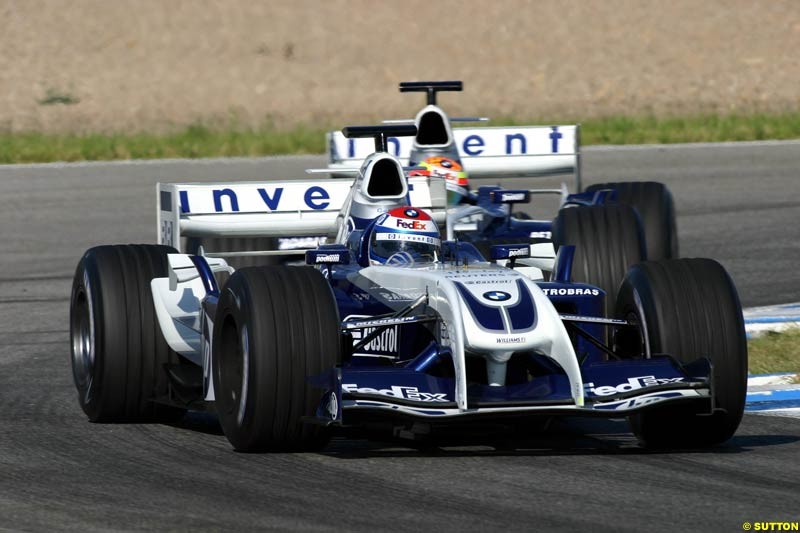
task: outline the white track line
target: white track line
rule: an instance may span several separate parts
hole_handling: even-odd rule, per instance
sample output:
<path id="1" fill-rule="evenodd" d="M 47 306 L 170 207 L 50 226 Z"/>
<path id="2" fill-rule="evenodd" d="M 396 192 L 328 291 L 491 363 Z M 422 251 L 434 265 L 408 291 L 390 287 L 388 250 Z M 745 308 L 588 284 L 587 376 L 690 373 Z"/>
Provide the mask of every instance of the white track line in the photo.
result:
<path id="1" fill-rule="evenodd" d="M 749 414 L 755 414 L 769 416 L 775 416 L 795 418 L 800 418 L 800 408 L 787 408 L 785 409 L 780 409 L 757 411 L 748 411 Z"/>

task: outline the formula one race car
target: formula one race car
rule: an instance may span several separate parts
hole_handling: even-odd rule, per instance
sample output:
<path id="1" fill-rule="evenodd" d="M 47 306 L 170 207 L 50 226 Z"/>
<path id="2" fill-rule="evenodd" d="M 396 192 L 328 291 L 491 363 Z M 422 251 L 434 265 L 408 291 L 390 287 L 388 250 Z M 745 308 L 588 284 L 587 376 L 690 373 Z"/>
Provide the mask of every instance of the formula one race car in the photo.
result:
<path id="1" fill-rule="evenodd" d="M 539 263 L 551 264 L 558 247 L 565 244 L 577 245 L 574 279 L 592 284 L 614 294 L 628 267 L 645 259 L 677 258 L 678 244 L 672 196 L 662 183 L 648 182 L 595 184 L 583 192 L 578 125 L 483 128 L 451 128 L 451 122 L 482 121 L 475 118 L 449 118 L 436 102 L 438 92 L 463 90 L 461 81 L 442 82 L 409 82 L 399 84 L 402 92 L 426 91 L 428 104 L 413 120 L 392 122 L 414 123 L 418 128 L 415 138 L 387 137 L 387 149 L 405 165 L 409 178 L 437 177 L 444 179 L 446 199 L 438 208 L 437 216 L 446 217 L 447 238 L 473 243 L 485 257 L 495 243 L 531 244 L 531 258 L 520 262 L 520 268 L 541 271 Z M 347 138 L 337 131 L 327 136 L 329 173 L 348 180 L 331 179 L 258 188 L 266 197 L 255 196 L 256 188 L 234 183 L 222 188 L 215 186 L 181 191 L 187 200 L 180 207 L 199 214 L 271 211 L 293 209 L 310 211 L 300 224 L 292 224 L 292 213 L 279 220 L 283 232 L 267 233 L 259 222 L 244 224 L 243 216 L 236 218 L 239 229 L 214 234 L 200 231 L 194 224 L 175 241 L 181 250 L 195 254 L 202 248 L 221 254 L 236 254 L 228 260 L 237 267 L 286 262 L 291 255 L 326 242 L 326 227 L 313 233 L 309 220 L 330 220 L 328 215 L 339 211 L 363 159 L 373 152 L 371 139 Z M 503 189 L 496 186 L 483 186 L 470 191 L 468 178 L 532 177 L 574 173 L 574 195 L 564 183 L 559 189 Z M 555 220 L 531 219 L 526 213 L 513 213 L 514 206 L 541 194 L 561 196 L 560 210 Z M 632 231 L 619 231 L 603 243 L 584 228 L 596 226 L 598 217 L 611 217 L 618 228 L 635 228 L 644 234 L 643 240 Z M 425 208 L 429 202 L 428 192 L 410 183 L 409 203 Z M 313 195 L 290 203 L 286 200 L 303 189 Z M 596 209 L 597 205 L 620 205 L 617 210 Z M 168 213 L 164 223 L 172 224 Z"/>
<path id="2" fill-rule="evenodd" d="M 617 289 L 625 270 L 585 268 L 584 253 L 595 258 L 597 254 L 591 243 L 597 242 L 593 236 L 586 242 L 573 241 L 574 226 L 592 224 L 598 213 L 591 206 L 613 204 L 632 206 L 634 213 L 622 213 L 624 224 L 629 225 L 628 217 L 638 216 L 645 236 L 645 250 L 642 254 L 628 243 L 616 240 L 611 244 L 613 256 L 626 258 L 623 264 L 625 268 L 646 258 L 652 260 L 678 257 L 678 240 L 672 195 L 661 182 L 620 182 L 595 184 L 583 191 L 580 152 L 580 128 L 576 125 L 452 128 L 451 123 L 486 121 L 486 118 L 450 118 L 437 104 L 437 93 L 444 91 L 462 91 L 462 81 L 441 81 L 437 82 L 402 82 L 399 87 L 401 92 L 425 92 L 428 104 L 411 120 L 387 121 L 393 123 L 414 123 L 419 131 L 414 138 L 389 138 L 388 143 L 393 154 L 412 168 L 410 175 L 436 175 L 446 179 L 450 223 L 448 237 L 471 242 L 486 255 L 496 242 L 534 243 L 552 240 L 557 248 L 561 244 L 579 244 L 575 276 L 612 292 Z M 531 177 L 571 173 L 575 175 L 574 194 L 570 194 L 566 184 L 559 189 L 505 190 L 491 186 L 483 186 L 474 191 L 469 188 L 469 178 Z M 339 172 L 350 169 L 372 151 L 369 139 L 347 139 L 339 132 L 330 132 L 327 137 L 329 168 Z M 524 213 L 513 213 L 513 205 L 530 202 L 531 195 L 554 194 L 561 196 L 561 210 L 555 220 L 532 220 Z"/>
<path id="3" fill-rule="evenodd" d="M 548 268 L 549 282 L 517 270 L 516 263 L 530 256 L 529 244 L 494 245 L 487 259 L 469 242 L 442 239 L 438 226 L 447 220 L 442 179 L 425 175 L 407 179 L 401 162 L 385 152 L 387 136 L 416 135 L 415 126 L 345 128 L 346 138 L 374 137 L 377 150 L 366 158 L 346 191 L 310 184 L 160 185 L 160 245 L 121 245 L 93 247 L 81 259 L 74 278 L 70 318 L 73 374 L 81 407 L 92 422 L 172 419 L 188 409 L 215 410 L 227 439 L 240 451 L 320 449 L 333 429 L 390 427 L 394 435 L 413 438 L 456 423 L 472 428 L 486 423 L 526 428 L 542 417 L 588 415 L 631 418 L 633 430 L 645 445 L 653 447 L 709 446 L 728 440 L 737 429 L 744 408 L 747 356 L 740 303 L 730 278 L 719 264 L 706 258 L 648 261 L 630 268 L 617 294 L 571 280 L 576 247 L 564 244 Z M 246 235 L 250 232 L 313 232 L 332 224 L 330 243 L 302 253 L 308 266 L 267 265 L 233 270 L 221 256 L 180 254 L 169 245 L 181 236 Z M 593 235 L 607 238 L 616 228 L 599 217 Z M 224 201 L 238 208 L 225 215 L 215 208 Z M 612 316 L 604 314 L 604 299 L 614 300 Z M 335 214 L 326 210 L 334 201 L 342 206 Z"/>

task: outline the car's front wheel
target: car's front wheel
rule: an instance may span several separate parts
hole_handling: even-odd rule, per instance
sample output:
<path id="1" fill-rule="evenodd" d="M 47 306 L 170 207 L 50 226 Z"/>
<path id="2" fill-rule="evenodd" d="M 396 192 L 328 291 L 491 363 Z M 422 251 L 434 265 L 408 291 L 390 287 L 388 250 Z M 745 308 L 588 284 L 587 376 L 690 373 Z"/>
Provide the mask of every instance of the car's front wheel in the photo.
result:
<path id="1" fill-rule="evenodd" d="M 325 445 L 328 435 L 325 428 L 303 420 L 315 417 L 324 391 L 309 384 L 309 378 L 331 371 L 340 359 L 340 326 L 338 310 L 329 284 L 317 270 L 307 267 L 263 266 L 243 268 L 233 274 L 221 292 L 214 323 L 212 368 L 217 411 L 225 435 L 237 451 L 251 452 L 266 451 L 300 451 L 317 449 Z"/>
<path id="2" fill-rule="evenodd" d="M 628 357 L 636 358 L 643 357 L 648 346 L 650 354 L 669 354 L 685 365 L 705 356 L 709 359 L 712 367 L 711 391 L 713 395 L 711 404 L 698 410 L 697 404 L 654 407 L 631 418 L 633 430 L 640 440 L 648 447 L 691 447 L 710 446 L 724 442 L 732 436 L 740 423 L 744 411 L 747 383 L 747 346 L 741 308 L 737 292 L 730 277 L 720 264 L 710 259 L 678 259 L 642 263 L 631 268 L 621 286 L 616 303 L 616 315 L 640 325 L 635 329 L 619 329 L 616 340 L 617 351 Z"/>

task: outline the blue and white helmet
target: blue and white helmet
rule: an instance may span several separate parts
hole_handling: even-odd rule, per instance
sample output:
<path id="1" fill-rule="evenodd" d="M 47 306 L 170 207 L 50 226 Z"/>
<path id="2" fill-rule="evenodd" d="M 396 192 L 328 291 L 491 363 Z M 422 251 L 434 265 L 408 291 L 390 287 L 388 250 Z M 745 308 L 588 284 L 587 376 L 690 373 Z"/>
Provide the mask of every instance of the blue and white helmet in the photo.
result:
<path id="1" fill-rule="evenodd" d="M 436 224 L 425 211 L 406 206 L 396 208 L 377 217 L 369 230 L 368 252 L 370 264 L 405 265 L 410 265 L 421 262 L 431 262 L 438 261 L 440 255 L 441 243 L 439 230 Z"/>

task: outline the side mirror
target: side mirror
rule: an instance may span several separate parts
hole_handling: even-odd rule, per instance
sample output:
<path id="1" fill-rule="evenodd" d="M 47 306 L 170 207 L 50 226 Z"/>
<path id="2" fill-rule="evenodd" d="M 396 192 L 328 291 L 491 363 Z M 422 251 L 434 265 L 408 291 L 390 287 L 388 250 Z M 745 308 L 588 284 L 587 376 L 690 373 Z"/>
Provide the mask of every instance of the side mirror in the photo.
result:
<path id="1" fill-rule="evenodd" d="M 490 192 L 490 198 L 493 204 L 505 204 L 528 203 L 530 202 L 530 190 L 506 190 L 501 189 Z"/>
<path id="2" fill-rule="evenodd" d="M 520 258 L 530 258 L 530 244 L 500 244 L 491 246 L 491 258 L 493 261 L 500 260 L 509 260 L 509 268 L 514 268 L 516 260 Z"/>
<path id="3" fill-rule="evenodd" d="M 350 263 L 350 252 L 346 247 L 339 245 L 328 248 L 321 248 L 306 251 L 305 256 L 305 262 L 309 265 L 320 265 L 324 264 L 329 265 L 337 264 L 342 265 L 346 265 Z"/>

